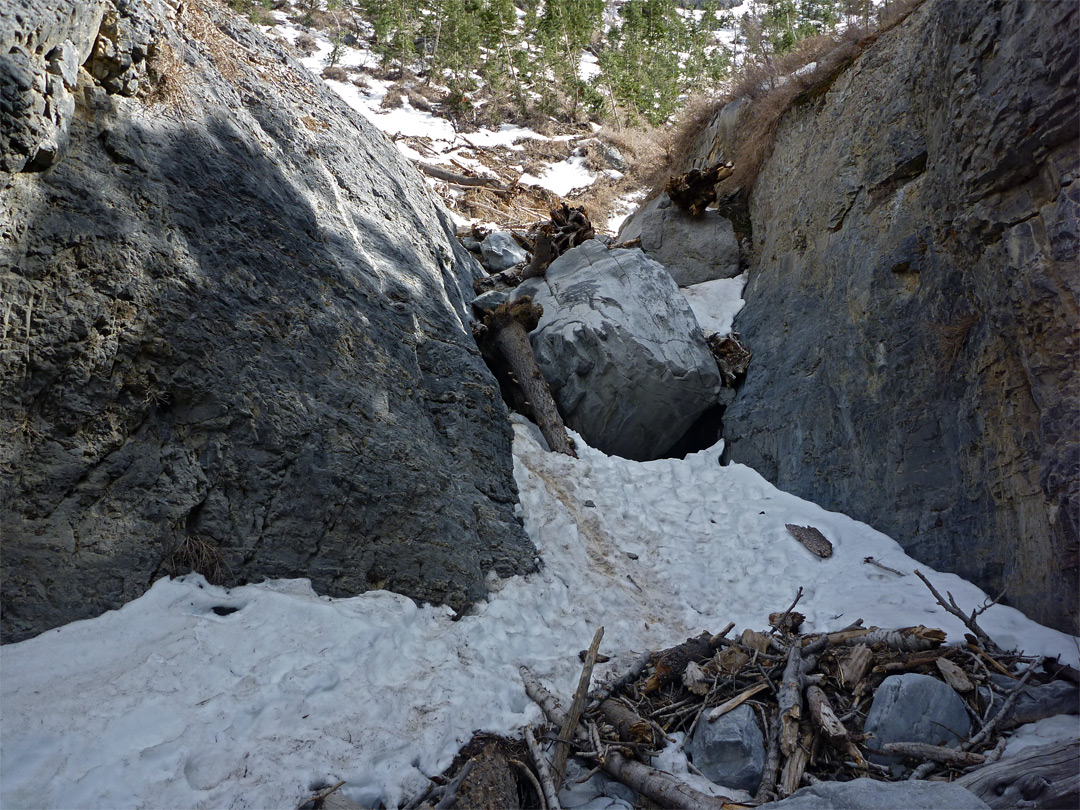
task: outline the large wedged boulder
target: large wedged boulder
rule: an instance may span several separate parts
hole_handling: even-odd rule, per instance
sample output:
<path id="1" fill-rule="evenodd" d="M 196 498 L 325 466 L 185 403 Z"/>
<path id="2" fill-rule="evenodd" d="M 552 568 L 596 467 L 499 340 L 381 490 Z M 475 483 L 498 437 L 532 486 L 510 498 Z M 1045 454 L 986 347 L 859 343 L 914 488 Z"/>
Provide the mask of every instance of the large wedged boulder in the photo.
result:
<path id="1" fill-rule="evenodd" d="M 591 445 L 607 453 L 638 460 L 655 459 L 669 449 L 707 408 L 716 403 L 720 385 L 719 373 L 692 310 L 665 269 L 636 250 L 608 249 L 599 241 L 590 240 L 554 260 L 544 276 L 528 280 L 516 289 L 515 296 L 530 295 L 545 311 L 538 327 L 530 334 L 534 351 L 564 420 Z"/>
<path id="2" fill-rule="evenodd" d="M 341 597 L 378 587 L 463 609 L 486 593 L 485 576 L 524 573 L 534 566 L 534 550 L 516 517 L 510 430 L 504 405 L 468 329 L 467 303 L 480 267 L 457 243 L 449 217 L 389 141 L 275 44 L 220 4 L 122 0 L 88 24 L 77 0 L 21 1 L 0 6 L 0 60 L 24 60 L 32 77 L 11 88 L 20 104 L 5 106 L 1 200 L 0 283 L 5 339 L 0 346 L 0 515 L 3 641 L 15 641 L 65 622 L 98 614 L 141 594 L 156 577 L 197 568 L 227 584 L 266 577 L 308 577 L 318 591 Z M 55 161 L 34 160 L 50 133 L 35 116 L 46 104 L 37 86 L 73 77 L 75 107 Z"/>

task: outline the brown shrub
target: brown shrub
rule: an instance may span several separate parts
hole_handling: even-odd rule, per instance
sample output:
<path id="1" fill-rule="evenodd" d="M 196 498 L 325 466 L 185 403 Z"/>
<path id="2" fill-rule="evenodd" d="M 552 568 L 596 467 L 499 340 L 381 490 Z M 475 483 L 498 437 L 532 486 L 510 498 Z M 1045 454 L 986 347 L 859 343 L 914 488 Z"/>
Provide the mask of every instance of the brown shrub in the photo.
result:
<path id="1" fill-rule="evenodd" d="M 302 56 L 307 57 L 312 55 L 316 52 L 317 48 L 316 42 L 313 36 L 307 33 L 304 33 L 297 37 L 293 44 L 294 49 Z"/>
<path id="2" fill-rule="evenodd" d="M 349 78 L 348 74 L 341 66 L 328 66 L 323 69 L 321 73 L 322 78 L 343 82 L 347 82 Z"/>
<path id="3" fill-rule="evenodd" d="M 385 95 L 380 103 L 380 107 L 388 110 L 402 107 L 402 100 L 405 95 L 405 91 L 400 84 L 393 84 L 387 88 Z"/>
<path id="4" fill-rule="evenodd" d="M 207 539 L 194 535 L 186 535 L 163 562 L 160 571 L 167 576 L 179 576 L 192 571 L 201 574 L 212 584 L 223 584 L 232 573 L 224 558 L 220 548 Z"/>

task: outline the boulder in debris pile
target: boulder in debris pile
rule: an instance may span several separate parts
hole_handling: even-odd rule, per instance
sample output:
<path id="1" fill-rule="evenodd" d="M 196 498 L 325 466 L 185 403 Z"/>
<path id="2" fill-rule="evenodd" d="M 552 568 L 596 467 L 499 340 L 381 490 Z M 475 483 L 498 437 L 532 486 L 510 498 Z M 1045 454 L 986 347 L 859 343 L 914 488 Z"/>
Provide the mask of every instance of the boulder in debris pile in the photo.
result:
<path id="1" fill-rule="evenodd" d="M 610 454 L 638 460 L 656 459 L 671 447 L 716 399 L 720 388 L 720 376 L 694 314 L 663 267 L 635 250 L 609 250 L 598 241 L 590 240 L 554 260 L 544 277 L 527 280 L 515 290 L 515 296 L 531 295 L 545 312 L 531 339 L 537 360 L 567 425 L 577 431 L 592 446 Z"/>
<path id="2" fill-rule="evenodd" d="M 764 738 L 752 708 L 745 704 L 725 714 L 714 722 L 699 722 L 685 750 L 697 769 L 707 778 L 719 785 L 755 792 L 759 787 L 765 762 L 765 747 Z"/>
<path id="3" fill-rule="evenodd" d="M 481 242 L 480 247 L 483 265 L 491 272 L 497 272 L 507 269 L 523 262 L 527 259 L 527 254 L 510 233 L 501 231 L 495 231 L 490 234 Z"/>
<path id="4" fill-rule="evenodd" d="M 679 286 L 687 286 L 721 278 L 733 278 L 739 274 L 740 252 L 732 223 L 715 211 L 706 211 L 697 218 L 676 208 L 667 194 L 662 194 L 647 204 L 631 217 L 619 232 L 618 241 L 623 243 L 640 237 L 642 250 L 650 257 L 664 266 Z"/>
<path id="5" fill-rule="evenodd" d="M 864 725 L 864 732 L 871 736 L 867 743 L 875 748 L 888 743 L 911 742 L 955 746 L 971 732 L 971 723 L 964 702 L 950 686 L 930 676 L 914 673 L 907 673 L 886 678 L 878 689 Z M 891 757 L 871 756 L 874 760 L 885 764 L 897 761 Z"/>
<path id="6" fill-rule="evenodd" d="M 846 782 L 822 782 L 799 790 L 790 797 L 770 806 L 785 810 L 895 810 L 902 807 L 911 810 L 928 810 L 932 808 L 949 808 L 953 810 L 984 810 L 989 806 L 974 794 L 962 787 L 953 784 L 921 781 L 879 782 L 865 777 Z"/>

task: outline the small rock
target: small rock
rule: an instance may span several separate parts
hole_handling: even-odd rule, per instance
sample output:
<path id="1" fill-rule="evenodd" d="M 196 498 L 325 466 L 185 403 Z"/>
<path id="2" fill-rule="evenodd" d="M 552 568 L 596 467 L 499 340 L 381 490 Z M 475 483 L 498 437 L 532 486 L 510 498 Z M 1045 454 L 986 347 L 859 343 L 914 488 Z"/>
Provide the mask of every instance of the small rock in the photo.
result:
<path id="1" fill-rule="evenodd" d="M 878 689 L 864 725 L 864 732 L 872 737 L 866 742 L 870 748 L 896 742 L 911 742 L 955 746 L 970 734 L 971 722 L 963 701 L 951 687 L 941 681 L 927 675 L 909 673 L 887 677 Z M 871 755 L 872 760 L 881 764 L 897 763 L 897 758 Z"/>
<path id="2" fill-rule="evenodd" d="M 482 262 L 489 271 L 494 273 L 507 269 L 525 261 L 527 257 L 527 253 L 514 239 L 512 235 L 506 232 L 497 231 L 488 235 L 480 245 L 481 249 Z"/>
<path id="3" fill-rule="evenodd" d="M 717 784 L 754 793 L 760 784 L 766 755 L 764 738 L 751 707 L 744 704 L 711 723 L 703 719 L 699 722 L 691 739 L 686 748 L 686 752 L 695 766 L 709 779 Z"/>
<path id="4" fill-rule="evenodd" d="M 1076 685 L 1057 680 L 1046 684 L 1031 684 L 1025 685 L 1009 713 L 1001 722 L 1002 729 L 1010 728 L 1047 717 L 1060 714 L 1073 715 L 1080 714 L 1080 690 Z M 999 713 L 1002 706 L 1007 698 L 1001 695 L 1000 691 L 1007 691 L 1015 687 L 1016 681 L 1001 675 L 990 675 L 999 691 L 991 693 L 990 689 L 983 687 L 978 689 L 983 706 L 992 701 L 996 706 L 991 710 L 990 718 Z"/>
<path id="5" fill-rule="evenodd" d="M 485 313 L 493 311 L 500 305 L 509 300 L 510 296 L 508 292 L 503 290 L 489 290 L 474 299 L 471 303 L 472 308 L 474 312 L 478 317 L 482 317 Z"/>

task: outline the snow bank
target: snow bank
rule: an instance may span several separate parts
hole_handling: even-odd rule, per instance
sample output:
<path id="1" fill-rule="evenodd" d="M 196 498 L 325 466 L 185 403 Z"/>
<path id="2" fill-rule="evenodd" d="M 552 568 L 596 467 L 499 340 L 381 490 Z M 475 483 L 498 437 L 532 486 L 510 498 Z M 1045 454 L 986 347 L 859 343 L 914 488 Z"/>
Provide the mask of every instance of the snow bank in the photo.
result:
<path id="1" fill-rule="evenodd" d="M 705 335 L 715 332 L 725 336 L 732 332 L 734 316 L 741 310 L 745 302 L 741 297 L 747 280 L 746 272 L 730 279 L 719 279 L 681 288 L 682 293 L 689 303 Z"/>
<path id="2" fill-rule="evenodd" d="M 526 528 L 544 556 L 540 573 L 493 584 L 497 591 L 472 614 L 454 622 L 448 611 L 381 591 L 343 600 L 316 596 L 304 580 L 277 581 L 226 590 L 208 585 L 198 576 L 158 581 L 146 595 L 121 609 L 0 650 L 0 712 L 4 728 L 0 806 L 262 808 L 297 803 L 314 785 L 346 780 L 345 793 L 363 805 L 394 805 L 448 765 L 460 745 L 477 729 L 510 733 L 540 715 L 523 693 L 517 667 L 524 662 L 557 691 L 569 696 L 578 676 L 577 651 L 587 646 L 597 625 L 607 628 L 602 650 L 617 657 L 597 672 L 619 671 L 636 650 L 661 647 L 727 623 L 764 629 L 768 612 L 785 608 L 800 585 L 806 590 L 800 607 L 811 630 L 837 629 L 860 617 L 868 624 L 941 626 L 957 641 L 964 628 L 936 605 L 911 571 L 915 565 L 890 538 L 854 521 L 777 490 L 746 466 L 719 466 L 720 446 L 682 459 L 639 463 L 605 456 L 579 442 L 581 460 L 546 453 L 532 425 L 516 422 L 515 465 Z M 1001 644 L 1077 662 L 1076 640 L 1031 622 L 1011 608 L 995 606 L 979 620 Z M 812 556 L 783 528 L 786 522 L 817 525 L 833 542 L 836 554 L 826 561 Z M 925 571 L 940 588 L 950 590 L 961 605 L 981 604 L 986 594 L 956 576 Z M 901 577 L 862 563 L 869 555 L 909 575 Z"/>

